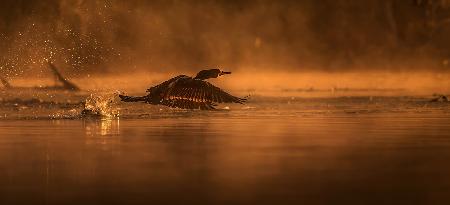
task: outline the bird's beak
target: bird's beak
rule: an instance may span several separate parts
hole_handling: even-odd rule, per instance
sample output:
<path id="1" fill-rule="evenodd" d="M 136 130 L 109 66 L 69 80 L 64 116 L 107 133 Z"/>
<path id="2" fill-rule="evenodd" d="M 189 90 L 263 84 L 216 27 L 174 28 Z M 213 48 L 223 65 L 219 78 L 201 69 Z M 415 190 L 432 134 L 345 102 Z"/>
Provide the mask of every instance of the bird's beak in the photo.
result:
<path id="1" fill-rule="evenodd" d="M 231 74 L 231 72 L 221 71 L 219 75 Z"/>

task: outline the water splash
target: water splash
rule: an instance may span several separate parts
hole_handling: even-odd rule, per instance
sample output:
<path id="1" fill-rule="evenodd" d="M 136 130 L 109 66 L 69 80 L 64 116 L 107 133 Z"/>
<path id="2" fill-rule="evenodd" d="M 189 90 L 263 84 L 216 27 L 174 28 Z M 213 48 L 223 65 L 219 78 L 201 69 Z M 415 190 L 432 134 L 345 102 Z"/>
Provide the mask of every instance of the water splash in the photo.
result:
<path id="1" fill-rule="evenodd" d="M 84 108 L 81 113 L 83 117 L 99 117 L 112 118 L 119 117 L 119 108 L 116 106 L 117 104 L 116 98 L 117 94 L 115 93 L 110 93 L 108 94 L 92 94 L 86 99 Z"/>

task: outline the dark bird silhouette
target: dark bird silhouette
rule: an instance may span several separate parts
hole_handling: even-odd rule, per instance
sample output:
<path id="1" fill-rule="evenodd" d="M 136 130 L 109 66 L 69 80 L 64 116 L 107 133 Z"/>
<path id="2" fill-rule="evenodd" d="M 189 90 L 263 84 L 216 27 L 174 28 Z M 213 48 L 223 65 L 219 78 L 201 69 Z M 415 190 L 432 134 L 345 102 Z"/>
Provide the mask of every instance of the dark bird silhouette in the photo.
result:
<path id="1" fill-rule="evenodd" d="M 163 105 L 176 108 L 193 109 L 199 109 L 206 110 L 215 109 L 216 103 L 238 103 L 243 104 L 247 99 L 233 96 L 219 88 L 204 80 L 212 78 L 216 78 L 222 75 L 231 74 L 231 72 L 225 72 L 218 69 L 211 69 L 209 70 L 202 70 L 194 78 L 184 75 L 179 75 L 160 84 L 147 89 L 148 95 L 138 97 L 119 95 L 122 101 L 127 102 L 143 102 L 155 105 Z"/>

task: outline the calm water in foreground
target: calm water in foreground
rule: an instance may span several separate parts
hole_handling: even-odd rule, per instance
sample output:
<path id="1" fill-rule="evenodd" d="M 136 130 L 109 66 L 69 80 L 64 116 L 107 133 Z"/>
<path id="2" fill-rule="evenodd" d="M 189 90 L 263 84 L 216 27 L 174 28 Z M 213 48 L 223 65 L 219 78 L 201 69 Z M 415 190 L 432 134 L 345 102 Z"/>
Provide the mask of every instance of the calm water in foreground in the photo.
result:
<path id="1" fill-rule="evenodd" d="M 329 98 L 307 99 L 283 98 L 257 98 L 245 105 L 219 111 L 185 111 L 139 104 L 114 104 L 121 116 L 117 117 L 83 117 L 79 115 L 81 109 L 77 103 L 54 104 L 40 101 L 4 101 L 1 110 L 4 114 L 0 119 L 0 204 L 446 204 L 450 203 L 450 104 L 428 104 L 427 99 L 417 98 L 359 98 Z"/>

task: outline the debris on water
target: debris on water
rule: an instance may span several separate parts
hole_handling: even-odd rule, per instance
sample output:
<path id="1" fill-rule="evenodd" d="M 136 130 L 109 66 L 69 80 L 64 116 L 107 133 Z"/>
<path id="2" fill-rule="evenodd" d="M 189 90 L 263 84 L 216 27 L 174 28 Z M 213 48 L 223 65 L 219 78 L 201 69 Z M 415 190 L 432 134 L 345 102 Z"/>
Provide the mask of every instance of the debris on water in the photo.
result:
<path id="1" fill-rule="evenodd" d="M 20 106 L 16 108 L 19 110 L 24 110 L 30 108 L 26 106 Z"/>
<path id="2" fill-rule="evenodd" d="M 68 108 L 79 107 L 81 103 L 79 102 L 75 102 L 69 101 L 65 102 L 49 101 L 44 101 L 43 99 L 39 98 L 22 99 L 20 98 L 14 98 L 12 99 L 4 99 L 0 101 L 1 105 L 5 107 L 26 108 L 46 107 L 49 108 Z"/>
<path id="3" fill-rule="evenodd" d="M 434 98 L 429 102 L 450 102 L 450 101 L 446 95 L 438 94 L 433 95 L 436 97 Z"/>
<path id="4" fill-rule="evenodd" d="M 92 94 L 88 97 L 87 98 L 85 102 L 84 108 L 81 112 L 82 117 L 118 117 L 119 115 L 119 110 L 116 105 L 116 99 L 115 101 L 116 94 L 114 93 L 112 94 Z"/>

